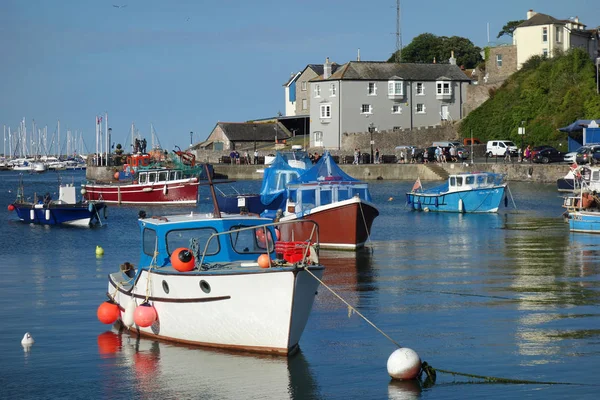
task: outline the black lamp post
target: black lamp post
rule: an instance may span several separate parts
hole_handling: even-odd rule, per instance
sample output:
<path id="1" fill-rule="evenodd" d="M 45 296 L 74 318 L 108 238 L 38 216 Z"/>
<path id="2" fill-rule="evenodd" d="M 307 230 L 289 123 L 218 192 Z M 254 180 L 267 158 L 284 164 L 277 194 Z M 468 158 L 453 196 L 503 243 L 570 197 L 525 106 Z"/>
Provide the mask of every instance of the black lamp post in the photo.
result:
<path id="1" fill-rule="evenodd" d="M 193 143 L 193 131 L 190 131 L 190 147 L 192 147 Z"/>
<path id="2" fill-rule="evenodd" d="M 373 163 L 373 156 L 374 158 L 373 147 L 374 143 L 373 136 L 373 132 L 375 131 L 375 127 L 374 123 L 370 123 L 368 130 L 369 130 L 370 136 L 370 163 Z"/>

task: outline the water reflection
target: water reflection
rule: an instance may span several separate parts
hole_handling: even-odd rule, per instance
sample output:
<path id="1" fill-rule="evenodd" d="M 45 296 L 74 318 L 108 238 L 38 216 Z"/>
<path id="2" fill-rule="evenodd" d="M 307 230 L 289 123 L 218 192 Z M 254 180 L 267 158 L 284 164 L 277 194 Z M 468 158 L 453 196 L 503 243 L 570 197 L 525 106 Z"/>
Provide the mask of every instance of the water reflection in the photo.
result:
<path id="1" fill-rule="evenodd" d="M 132 336 L 128 333 L 108 331 L 98 335 L 98 350 L 101 357 L 107 360 L 113 360 L 115 368 L 123 368 L 130 373 L 135 389 L 145 398 L 153 399 L 174 398 L 233 399 L 246 398 L 277 399 L 289 398 L 293 399 L 318 398 L 318 386 L 301 351 L 290 357 L 224 352 L 161 342 Z M 115 389 L 107 387 L 105 392 L 110 393 Z"/>
<path id="2" fill-rule="evenodd" d="M 393 400 L 406 400 L 417 399 L 421 397 L 422 388 L 421 383 L 417 380 L 401 381 L 395 380 L 391 380 L 388 386 L 388 399 Z"/>

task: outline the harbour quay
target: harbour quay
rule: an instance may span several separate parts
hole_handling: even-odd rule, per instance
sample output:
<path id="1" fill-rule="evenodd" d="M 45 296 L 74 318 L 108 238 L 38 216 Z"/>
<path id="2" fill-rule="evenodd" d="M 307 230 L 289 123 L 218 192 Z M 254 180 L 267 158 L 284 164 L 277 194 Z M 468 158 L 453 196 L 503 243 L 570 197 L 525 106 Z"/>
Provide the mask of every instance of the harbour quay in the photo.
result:
<path id="1" fill-rule="evenodd" d="M 449 174 L 464 172 L 473 172 L 482 171 L 506 174 L 508 181 L 527 181 L 543 183 L 554 183 L 558 179 L 563 177 L 569 170 L 569 165 L 564 163 L 556 164 L 508 163 L 500 161 L 491 160 L 487 162 L 464 163 L 388 164 L 338 164 L 343 171 L 359 180 L 414 180 L 419 179 L 426 181 L 446 180 Z M 259 170 L 264 169 L 265 165 L 242 165 L 214 164 L 214 170 L 217 177 L 235 180 L 262 180 L 262 174 Z"/>

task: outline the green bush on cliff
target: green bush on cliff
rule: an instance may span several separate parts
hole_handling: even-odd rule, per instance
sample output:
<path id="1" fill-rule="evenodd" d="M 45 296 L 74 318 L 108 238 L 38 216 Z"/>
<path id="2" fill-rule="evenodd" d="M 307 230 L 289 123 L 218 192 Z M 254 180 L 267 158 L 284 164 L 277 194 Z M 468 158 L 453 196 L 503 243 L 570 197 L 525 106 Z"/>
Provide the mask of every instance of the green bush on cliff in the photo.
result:
<path id="1" fill-rule="evenodd" d="M 593 62 L 583 49 L 574 49 L 565 54 L 560 54 L 551 59 L 535 55 L 525 63 L 522 68 L 506 80 L 502 86 L 493 92 L 493 96 L 472 112 L 461 123 L 459 129 L 461 136 L 468 138 L 472 134 L 483 142 L 493 139 L 510 139 L 519 145 L 522 139 L 518 134 L 518 128 L 524 120 L 526 130 L 525 143 L 534 145 L 549 144 L 559 148 L 566 150 L 566 134 L 556 130 L 573 122 L 578 119 L 600 119 L 600 97 L 596 92 L 596 70 Z"/>

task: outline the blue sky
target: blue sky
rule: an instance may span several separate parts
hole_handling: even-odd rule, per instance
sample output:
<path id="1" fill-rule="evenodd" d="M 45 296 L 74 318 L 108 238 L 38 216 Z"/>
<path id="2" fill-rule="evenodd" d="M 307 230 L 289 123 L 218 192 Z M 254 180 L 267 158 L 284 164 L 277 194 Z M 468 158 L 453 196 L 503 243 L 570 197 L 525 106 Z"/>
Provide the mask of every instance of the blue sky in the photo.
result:
<path id="1" fill-rule="evenodd" d="M 356 59 L 358 48 L 363 61 L 386 60 L 395 50 L 396 0 L 359 1 L 355 0 L 258 0 L 250 1 L 162 0 L 0 0 L 0 125 L 16 129 L 24 116 L 29 127 L 34 119 L 38 127 L 48 125 L 48 137 L 56 131 L 57 120 L 61 120 L 61 138 L 67 129 L 83 131 L 87 150 L 95 150 L 95 116 L 107 112 L 115 143 L 130 144 L 129 131 L 132 121 L 147 140 L 152 123 L 163 148 L 171 150 L 177 145 L 183 148 L 190 144 L 190 131 L 195 143 L 205 139 L 218 121 L 235 122 L 271 117 L 284 110 L 283 84 L 292 72 L 301 71 L 308 63 L 321 63 L 328 57 L 339 64 Z M 532 9 L 560 19 L 576 16 L 590 28 L 600 25 L 600 0 L 576 0 L 564 2 L 506 0 L 489 2 L 401 1 L 401 23 L 402 41 L 405 46 L 417 35 L 428 32 L 441 36 L 463 36 L 482 48 L 488 42 L 488 22 L 491 41 L 495 42 L 497 33 L 507 21 L 525 19 L 527 10 Z"/>

